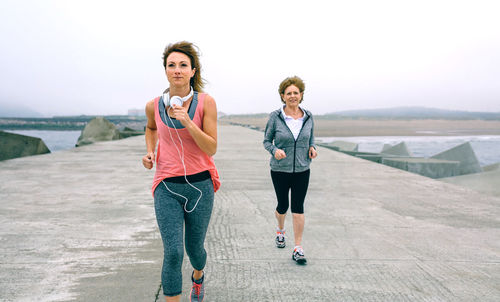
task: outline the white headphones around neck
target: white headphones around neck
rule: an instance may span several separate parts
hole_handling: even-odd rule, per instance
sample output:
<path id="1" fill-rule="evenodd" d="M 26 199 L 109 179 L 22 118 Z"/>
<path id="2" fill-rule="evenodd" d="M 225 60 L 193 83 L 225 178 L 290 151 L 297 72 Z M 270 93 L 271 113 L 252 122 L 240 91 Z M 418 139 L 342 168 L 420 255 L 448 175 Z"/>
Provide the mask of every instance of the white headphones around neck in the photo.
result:
<path id="1" fill-rule="evenodd" d="M 193 96 L 194 92 L 192 86 L 190 92 L 186 97 L 174 96 L 170 97 L 170 95 L 169 91 L 163 94 L 163 102 L 165 107 L 175 105 L 180 106 L 190 98 Z"/>

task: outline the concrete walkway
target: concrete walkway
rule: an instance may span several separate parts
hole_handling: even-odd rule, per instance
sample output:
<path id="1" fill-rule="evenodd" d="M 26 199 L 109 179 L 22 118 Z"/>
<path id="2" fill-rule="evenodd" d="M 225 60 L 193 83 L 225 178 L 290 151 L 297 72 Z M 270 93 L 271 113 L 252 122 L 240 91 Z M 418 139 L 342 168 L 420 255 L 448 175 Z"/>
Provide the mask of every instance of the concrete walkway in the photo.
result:
<path id="1" fill-rule="evenodd" d="M 288 247 L 280 250 L 274 246 L 275 226 L 275 198 L 269 174 L 268 155 L 261 145 L 263 133 L 245 128 L 225 125 L 219 127 L 219 148 L 215 158 L 223 183 L 216 200 L 206 245 L 209 256 L 206 271 L 207 301 L 500 301 L 500 199 L 460 187 L 352 157 L 319 147 L 319 157 L 313 162 L 309 191 L 306 201 L 306 225 L 303 244 L 309 262 L 308 266 L 297 266 L 291 259 L 293 236 L 291 217 L 287 217 Z M 140 161 L 145 149 L 143 136 L 91 145 L 72 150 L 0 162 L 0 301 L 155 301 L 159 289 L 162 251 L 149 189 L 153 173 L 142 168 Z M 189 293 L 190 265 L 185 257 L 184 270 L 184 290 Z"/>

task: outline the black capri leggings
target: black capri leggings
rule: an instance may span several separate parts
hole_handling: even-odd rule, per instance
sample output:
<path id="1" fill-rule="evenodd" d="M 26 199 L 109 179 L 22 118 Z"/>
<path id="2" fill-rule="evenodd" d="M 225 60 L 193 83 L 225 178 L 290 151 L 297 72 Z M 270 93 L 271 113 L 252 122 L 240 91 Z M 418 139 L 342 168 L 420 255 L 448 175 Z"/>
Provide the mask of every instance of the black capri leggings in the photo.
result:
<path id="1" fill-rule="evenodd" d="M 271 175 L 278 202 L 276 210 L 279 214 L 284 214 L 287 212 L 289 205 L 289 193 L 291 190 L 291 213 L 304 214 L 304 202 L 308 187 L 310 174 L 310 169 L 303 172 L 293 173 L 271 171 Z"/>

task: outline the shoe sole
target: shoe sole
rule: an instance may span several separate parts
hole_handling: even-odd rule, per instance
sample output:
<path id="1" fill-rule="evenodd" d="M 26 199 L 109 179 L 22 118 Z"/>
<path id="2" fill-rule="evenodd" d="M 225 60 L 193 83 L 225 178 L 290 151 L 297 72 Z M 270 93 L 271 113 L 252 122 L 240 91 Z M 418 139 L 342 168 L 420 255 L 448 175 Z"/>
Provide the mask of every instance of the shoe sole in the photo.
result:
<path id="1" fill-rule="evenodd" d="M 279 248 L 285 248 L 286 245 L 284 244 L 282 245 L 276 245 L 278 249 Z"/>
<path id="2" fill-rule="evenodd" d="M 301 259 L 295 259 L 293 255 L 292 256 L 292 260 L 296 262 L 299 265 L 305 265 L 307 264 L 307 260 L 303 258 Z"/>

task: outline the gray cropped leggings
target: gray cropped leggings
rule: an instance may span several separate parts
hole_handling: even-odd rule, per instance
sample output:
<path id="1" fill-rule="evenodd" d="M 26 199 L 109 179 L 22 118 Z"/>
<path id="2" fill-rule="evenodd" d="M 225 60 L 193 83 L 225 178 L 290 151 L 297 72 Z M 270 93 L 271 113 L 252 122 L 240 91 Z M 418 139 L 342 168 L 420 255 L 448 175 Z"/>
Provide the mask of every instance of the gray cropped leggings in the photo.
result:
<path id="1" fill-rule="evenodd" d="M 162 182 L 156 188 L 154 194 L 154 199 L 156 216 L 163 243 L 164 251 L 164 257 L 161 277 L 164 296 L 175 296 L 181 294 L 182 290 L 182 273 L 181 271 L 184 253 L 183 228 L 185 222 L 185 239 L 186 252 L 194 269 L 201 270 L 205 267 L 207 255 L 204 246 L 204 242 L 211 215 L 213 205 L 214 195 L 213 185 L 211 179 L 191 183 L 201 190 L 203 194 L 194 211 L 190 213 L 185 213 L 184 208 L 185 200 L 181 197 L 175 195 L 169 192 Z M 169 189 L 188 198 L 187 210 L 189 211 L 193 208 L 200 193 L 188 184 L 165 182 Z"/>

